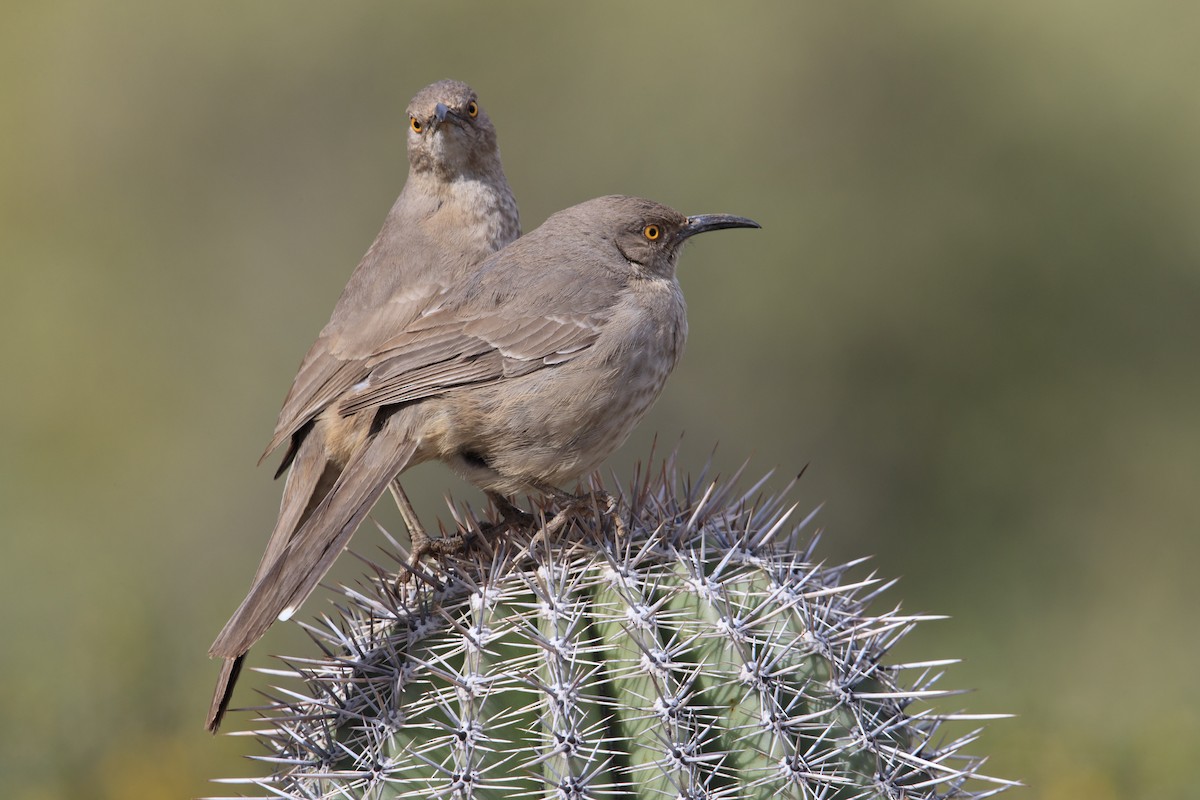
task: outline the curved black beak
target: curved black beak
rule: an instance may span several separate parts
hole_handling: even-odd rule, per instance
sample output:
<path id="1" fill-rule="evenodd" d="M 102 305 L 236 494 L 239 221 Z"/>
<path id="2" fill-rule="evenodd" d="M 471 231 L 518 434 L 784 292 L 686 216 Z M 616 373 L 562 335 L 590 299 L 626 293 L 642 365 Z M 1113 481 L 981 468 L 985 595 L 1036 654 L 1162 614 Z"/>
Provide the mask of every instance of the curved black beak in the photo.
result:
<path id="1" fill-rule="evenodd" d="M 442 103 L 437 103 L 435 107 L 434 119 L 439 126 L 448 121 L 458 123 L 461 119 L 460 114 L 453 109 Z"/>
<path id="2" fill-rule="evenodd" d="M 680 229 L 679 237 L 681 241 L 700 233 L 729 228 L 762 228 L 757 222 L 747 218 L 725 214 L 689 215 L 686 225 Z"/>

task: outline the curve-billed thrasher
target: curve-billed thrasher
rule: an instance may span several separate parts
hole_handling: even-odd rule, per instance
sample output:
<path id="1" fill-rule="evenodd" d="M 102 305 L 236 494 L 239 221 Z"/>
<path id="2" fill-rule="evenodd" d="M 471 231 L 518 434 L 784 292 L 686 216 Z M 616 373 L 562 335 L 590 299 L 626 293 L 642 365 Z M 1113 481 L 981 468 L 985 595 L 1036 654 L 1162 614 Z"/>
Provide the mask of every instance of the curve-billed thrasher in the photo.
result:
<path id="1" fill-rule="evenodd" d="M 389 343 L 406 332 L 416 316 L 435 305 L 486 257 L 520 236 L 518 209 L 502 168 L 494 128 L 469 85 L 446 79 L 422 89 L 409 104 L 408 179 L 377 237 L 351 276 L 329 320 L 304 359 L 278 417 L 274 435 L 262 458 L 287 441 L 290 445 L 276 475 L 289 468 L 277 521 L 253 581 L 251 597 L 299 528 L 335 484 L 346 462 L 366 437 L 374 414 L 342 415 L 335 404 L 371 371 L 381 353 L 389 351 Z M 225 658 L 205 726 L 212 732 L 219 726 L 247 649 L 262 631 L 237 649 L 226 645 L 239 626 L 240 608 L 210 649 L 210 655 Z M 402 510 L 415 540 L 425 536 L 401 492 Z"/>
<path id="2" fill-rule="evenodd" d="M 640 198 L 613 196 L 592 200 L 553 215 L 542 226 L 485 260 L 471 276 L 449 292 L 435 295 L 399 330 L 361 361 L 351 383 L 331 402 L 325 424 L 345 428 L 330 457 L 345 465 L 333 486 L 262 574 L 213 647 L 212 654 L 235 660 L 259 639 L 276 618 L 290 616 L 315 587 L 388 484 L 404 469 L 431 459 L 442 460 L 475 485 L 500 496 L 532 490 L 556 492 L 553 487 L 592 471 L 621 444 L 658 395 L 681 354 L 687 331 L 684 299 L 674 271 L 683 241 L 700 232 L 731 227 L 759 227 L 752 220 L 726 215 L 684 216 L 669 208 Z"/>

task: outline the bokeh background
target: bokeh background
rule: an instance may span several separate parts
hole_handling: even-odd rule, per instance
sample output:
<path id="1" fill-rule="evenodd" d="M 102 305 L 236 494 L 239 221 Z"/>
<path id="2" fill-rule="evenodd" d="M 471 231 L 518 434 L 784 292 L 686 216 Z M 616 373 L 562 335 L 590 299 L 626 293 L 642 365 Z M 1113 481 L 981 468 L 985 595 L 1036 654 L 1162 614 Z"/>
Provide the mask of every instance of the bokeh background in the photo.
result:
<path id="1" fill-rule="evenodd" d="M 1198 592 L 1200 461 L 1200 5 L 1181 3 L 566 3 L 64 2 L 6 3 L 0 14 L 0 636 L 0 772 L 6 798 L 177 798 L 222 791 L 207 779 L 258 773 L 252 740 L 207 736 L 200 728 L 215 671 L 205 649 L 245 590 L 274 516 L 280 487 L 255 463 L 294 370 L 406 177 L 404 105 L 416 89 L 445 76 L 472 82 L 499 128 L 504 159 L 528 231 L 555 210 L 602 193 L 644 194 L 690 213 L 724 211 L 758 218 L 765 230 L 709 236 L 690 246 L 681 267 L 692 316 L 689 352 L 653 413 L 611 465 L 624 476 L 657 434 L 694 472 L 717 443 L 716 467 L 726 472 L 750 457 L 752 475 L 778 467 L 777 487 L 807 464 L 794 498 L 805 509 L 823 502 L 821 555 L 833 561 L 870 554 L 908 610 L 952 615 L 915 631 L 903 656 L 964 658 L 945 683 L 978 690 L 946 706 L 1020 715 L 991 725 L 973 751 L 991 754 L 988 772 L 1027 782 L 1013 798 L 1200 798 L 1194 771 L 1200 743 Z M 425 514 L 437 514 L 443 492 L 472 496 L 441 466 L 423 466 L 406 482 Z M 276 626 L 251 659 L 312 650 L 294 627 Z M 249 704 L 267 678 L 250 676 L 236 699 Z M 333 578 L 353 581 L 359 565 L 343 557 Z M 364 529 L 354 548 L 371 553 L 382 538 Z M 325 611 L 329 594 L 317 593 L 302 613 Z"/>

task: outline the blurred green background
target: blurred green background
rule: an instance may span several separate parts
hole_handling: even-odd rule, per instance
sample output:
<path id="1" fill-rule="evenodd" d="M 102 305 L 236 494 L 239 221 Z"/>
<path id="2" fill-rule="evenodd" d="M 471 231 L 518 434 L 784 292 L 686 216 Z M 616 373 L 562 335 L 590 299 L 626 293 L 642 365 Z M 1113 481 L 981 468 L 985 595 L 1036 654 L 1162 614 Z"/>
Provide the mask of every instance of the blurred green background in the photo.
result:
<path id="1" fill-rule="evenodd" d="M 274 0 L 254 3 L 14 2 L 0 10 L 0 505 L 1 771 L 6 798 L 166 798 L 220 792 L 207 778 L 259 773 L 251 740 L 208 736 L 200 728 L 216 669 L 205 650 L 247 586 L 277 509 L 279 487 L 256 461 L 296 367 L 405 179 L 405 103 L 422 85 L 447 76 L 472 82 L 499 129 L 504 161 L 529 231 L 555 210 L 602 193 L 644 194 L 690 213 L 722 211 L 755 217 L 765 230 L 708 237 L 689 247 L 680 271 L 692 314 L 689 352 L 653 413 L 611 465 L 626 477 L 656 432 L 695 471 L 719 440 L 718 467 L 779 468 L 777 485 L 808 464 L 794 498 L 806 509 L 824 501 L 822 555 L 832 560 L 869 554 L 907 609 L 953 616 L 915 631 L 903 656 L 966 658 L 945 683 L 978 691 L 945 707 L 1020 715 L 991 725 L 972 752 L 992 754 L 987 772 L 1028 782 L 1014 798 L 1197 798 L 1200 510 L 1200 5 L 1181 3 L 605 3 L 320 3 Z M 405 482 L 425 514 L 437 513 L 443 492 L 472 496 L 441 466 L 421 467 Z M 250 658 L 313 650 L 295 628 L 276 627 Z M 254 703 L 258 675 L 245 679 L 234 702 Z M 371 553 L 382 537 L 364 528 L 354 549 Z M 333 578 L 352 581 L 359 564 L 344 556 Z M 329 607 L 322 591 L 303 610 L 310 617 Z"/>

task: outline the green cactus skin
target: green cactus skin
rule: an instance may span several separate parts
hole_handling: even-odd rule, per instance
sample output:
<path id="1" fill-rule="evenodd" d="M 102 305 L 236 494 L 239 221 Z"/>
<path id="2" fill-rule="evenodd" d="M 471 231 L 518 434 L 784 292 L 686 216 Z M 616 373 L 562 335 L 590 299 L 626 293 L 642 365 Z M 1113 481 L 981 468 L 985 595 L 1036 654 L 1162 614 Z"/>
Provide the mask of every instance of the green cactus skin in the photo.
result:
<path id="1" fill-rule="evenodd" d="M 668 465 L 652 479 L 649 473 L 615 499 L 627 529 L 619 535 L 598 502 L 553 543 L 517 533 L 495 537 L 489 552 L 444 559 L 436 570 L 400 584 L 380 566 L 366 590 L 342 589 L 349 603 L 319 626 L 306 626 L 327 655 L 316 661 L 288 660 L 307 691 L 281 693 L 264 711 L 264 728 L 255 732 L 270 748 L 274 775 L 248 781 L 274 798 L 346 798 L 704 798 L 934 798 L 991 796 L 1015 783 L 979 775 L 981 760 L 958 753 L 979 731 L 935 745 L 942 722 L 1002 715 L 908 714 L 911 703 L 953 693 L 932 689 L 947 661 L 885 666 L 882 656 L 917 623 L 932 617 L 867 612 L 867 606 L 892 584 L 873 577 L 845 583 L 850 564 L 832 568 L 811 562 L 812 546 L 797 546 L 809 518 L 790 528 L 782 496 L 750 504 L 762 481 L 747 494 L 734 495 L 731 481 L 699 491 L 696 484 L 679 482 Z"/>

